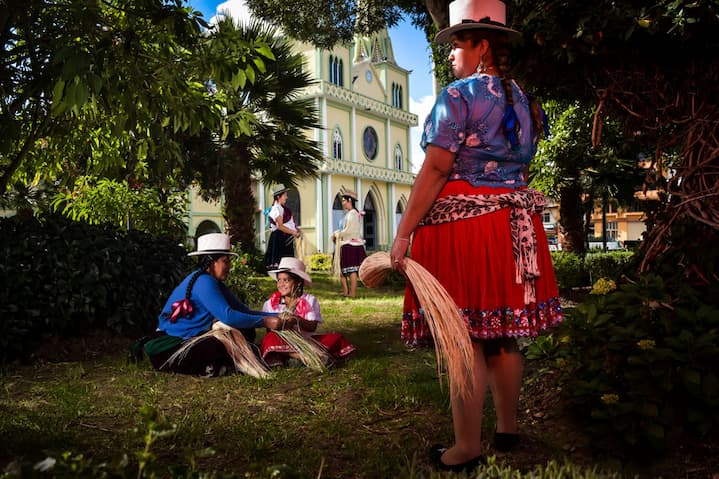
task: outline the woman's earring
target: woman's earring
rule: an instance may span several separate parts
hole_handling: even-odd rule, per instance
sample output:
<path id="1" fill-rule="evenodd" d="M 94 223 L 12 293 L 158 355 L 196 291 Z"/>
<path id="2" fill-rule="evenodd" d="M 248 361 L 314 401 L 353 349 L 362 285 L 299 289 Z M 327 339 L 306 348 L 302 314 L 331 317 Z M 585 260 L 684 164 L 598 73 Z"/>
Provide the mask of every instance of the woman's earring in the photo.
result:
<path id="1" fill-rule="evenodd" d="M 484 73 L 485 71 L 484 55 L 483 54 L 480 58 L 479 64 L 477 68 L 477 72 L 480 73 Z"/>

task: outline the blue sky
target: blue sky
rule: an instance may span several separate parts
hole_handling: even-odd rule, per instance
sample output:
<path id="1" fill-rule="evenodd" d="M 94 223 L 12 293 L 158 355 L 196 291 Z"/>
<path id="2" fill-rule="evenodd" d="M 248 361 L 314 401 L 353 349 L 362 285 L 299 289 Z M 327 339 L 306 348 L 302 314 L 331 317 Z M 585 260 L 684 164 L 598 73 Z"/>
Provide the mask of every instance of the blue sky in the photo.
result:
<path id="1" fill-rule="evenodd" d="M 430 57 L 428 49 L 428 45 L 423 32 L 413 27 L 410 22 L 404 22 L 389 31 L 397 64 L 406 69 L 411 70 L 409 90 L 410 98 L 409 110 L 418 116 L 419 126 L 412 129 L 411 136 L 411 143 L 413 170 L 417 170 L 424 156 L 419 146 L 420 136 L 420 128 L 434 101 L 433 86 Z M 202 13 L 208 21 L 214 16 L 220 6 L 223 10 L 228 9 L 233 13 L 233 17 L 240 18 L 247 15 L 247 10 L 242 0 L 221 1 L 217 0 L 187 0 L 187 3 Z"/>

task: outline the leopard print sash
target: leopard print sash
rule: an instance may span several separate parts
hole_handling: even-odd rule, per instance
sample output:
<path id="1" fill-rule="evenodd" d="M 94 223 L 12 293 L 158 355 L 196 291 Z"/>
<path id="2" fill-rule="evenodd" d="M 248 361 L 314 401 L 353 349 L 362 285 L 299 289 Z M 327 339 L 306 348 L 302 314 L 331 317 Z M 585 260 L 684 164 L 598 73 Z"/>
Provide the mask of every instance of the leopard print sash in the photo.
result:
<path id="1" fill-rule="evenodd" d="M 546 199 L 542 193 L 533 189 L 525 189 L 494 195 L 456 195 L 443 197 L 437 200 L 419 225 L 433 225 L 467 219 L 494 212 L 504 208 L 510 208 L 510 229 L 512 240 L 512 247 L 516 266 L 515 283 L 524 285 L 524 300 L 526 304 L 534 303 L 536 298 L 535 281 L 541 275 L 537 263 L 537 249 L 536 234 L 531 218 L 533 213 L 541 213 L 546 205 Z"/>

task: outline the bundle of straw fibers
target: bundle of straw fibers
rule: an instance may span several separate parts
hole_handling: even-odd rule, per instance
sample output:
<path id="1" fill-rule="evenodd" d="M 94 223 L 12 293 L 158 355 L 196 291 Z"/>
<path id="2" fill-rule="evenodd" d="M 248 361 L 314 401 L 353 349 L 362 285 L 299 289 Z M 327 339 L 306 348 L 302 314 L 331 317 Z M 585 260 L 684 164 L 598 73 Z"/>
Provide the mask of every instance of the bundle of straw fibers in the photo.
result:
<path id="1" fill-rule="evenodd" d="M 421 265 L 409 258 L 405 258 L 405 274 L 416 294 L 433 337 L 437 361 L 438 372 L 441 384 L 443 356 L 445 361 L 449 381 L 457 393 L 464 396 L 469 393 L 473 367 L 473 348 L 464 321 L 454 300 L 438 281 Z M 359 277 L 366 286 L 372 288 L 379 286 L 391 271 L 391 260 L 388 252 L 377 252 L 367 257 L 360 266 Z"/>
<path id="2" fill-rule="evenodd" d="M 313 370 L 319 372 L 325 372 L 327 369 L 326 365 L 331 362 L 331 358 L 325 347 L 320 343 L 309 336 L 306 336 L 293 329 L 275 330 L 275 333 L 281 337 L 284 341 L 294 349 L 300 360 L 304 365 Z"/>
<path id="3" fill-rule="evenodd" d="M 247 341 L 240 331 L 217 320 L 210 330 L 200 335 L 186 341 L 180 349 L 167 359 L 166 364 L 172 364 L 183 359 L 192 346 L 210 337 L 215 337 L 224 345 L 234 364 L 237 371 L 256 378 L 266 378 L 270 376 L 270 371 L 266 364 L 259 359 L 253 348 Z"/>

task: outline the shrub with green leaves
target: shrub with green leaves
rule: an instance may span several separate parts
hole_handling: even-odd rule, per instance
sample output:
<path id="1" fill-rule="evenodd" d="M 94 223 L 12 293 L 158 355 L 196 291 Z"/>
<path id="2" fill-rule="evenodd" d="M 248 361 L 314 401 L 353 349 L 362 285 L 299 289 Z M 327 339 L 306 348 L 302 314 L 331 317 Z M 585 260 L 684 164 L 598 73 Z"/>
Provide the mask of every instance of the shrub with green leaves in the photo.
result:
<path id="1" fill-rule="evenodd" d="M 263 286 L 262 278 L 267 274 L 259 275 L 253 266 L 253 254 L 243 252 L 239 246 L 235 246 L 232 250 L 239 255 L 232 262 L 229 275 L 225 283 L 228 287 L 242 302 L 251 307 L 258 307 L 268 298 L 273 290 Z"/>
<path id="2" fill-rule="evenodd" d="M 570 289 L 588 284 L 583 266 L 583 260 L 581 256 L 573 252 L 557 251 L 552 251 L 551 254 L 555 271 L 557 282 L 560 289 Z"/>
<path id="3" fill-rule="evenodd" d="M 30 354 L 43 337 L 79 335 L 93 329 L 107 329 L 127 335 L 138 335 L 156 328 L 157 315 L 170 292 L 188 270 L 186 251 L 172 239 L 155 237 L 135 230 L 127 231 L 104 225 L 90 225 L 57 216 L 21 219 L 16 217 L 0 219 L 0 318 L 0 363 Z"/>
<path id="4" fill-rule="evenodd" d="M 610 251 L 608 252 L 591 252 L 586 255 L 584 259 L 584 268 L 587 272 L 592 282 L 594 282 L 601 278 L 614 279 L 618 279 L 630 266 L 634 257 L 634 253 L 630 251 Z"/>
<path id="5" fill-rule="evenodd" d="M 305 257 L 306 265 L 307 269 L 311 271 L 320 271 L 327 272 L 331 270 L 333 257 L 331 254 L 320 253 L 316 253 Z"/>
<path id="6" fill-rule="evenodd" d="M 607 281 L 595 290 L 606 294 L 591 294 L 586 302 L 567 312 L 567 319 L 558 333 L 568 336 L 569 341 L 560 343 L 560 353 L 564 359 L 563 376 L 563 389 L 594 437 L 596 447 L 619 454 L 653 455 L 677 444 L 687 432 L 699 438 L 719 425 L 719 284 L 691 285 L 680 272 L 668 278 L 648 273 L 640 276 L 637 281 L 621 284 L 610 292 Z"/>

